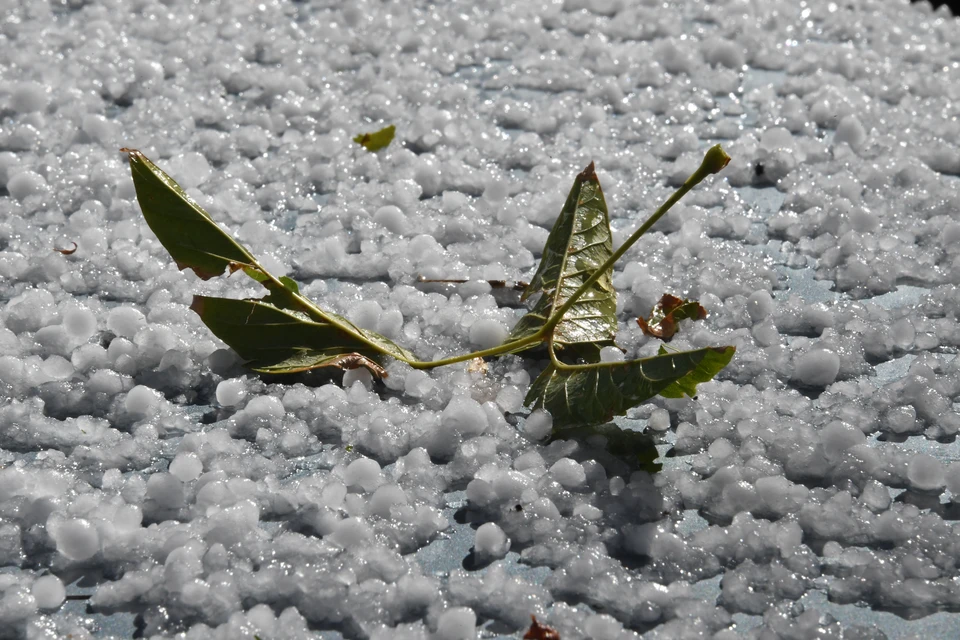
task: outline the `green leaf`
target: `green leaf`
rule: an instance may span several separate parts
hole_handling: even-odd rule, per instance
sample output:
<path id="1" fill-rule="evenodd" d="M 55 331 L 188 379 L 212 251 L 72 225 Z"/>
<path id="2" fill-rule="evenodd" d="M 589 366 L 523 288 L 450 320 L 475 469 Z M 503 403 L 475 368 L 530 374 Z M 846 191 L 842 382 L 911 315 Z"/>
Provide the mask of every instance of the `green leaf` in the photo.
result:
<path id="1" fill-rule="evenodd" d="M 368 359 L 384 354 L 409 363 L 418 362 L 412 353 L 379 334 L 361 329 L 343 317 L 323 310 L 302 295 L 296 282 L 287 276 L 275 277 L 268 273 L 246 249 L 220 228 L 204 210 L 187 196 L 178 184 L 137 150 L 125 149 L 129 156 L 138 199 L 146 220 L 181 269 L 189 267 L 204 279 L 241 269 L 250 277 L 262 284 L 270 293 L 261 301 L 195 297 L 194 306 L 204 322 L 215 334 L 251 363 L 251 368 L 277 373 L 301 371 L 322 366 L 366 366 L 379 375 L 383 370 L 356 359 L 346 359 L 345 355 L 356 354 Z"/>
<path id="2" fill-rule="evenodd" d="M 731 360 L 735 351 L 735 347 L 729 346 L 699 350 L 707 353 L 698 361 L 695 366 L 682 377 L 678 379 L 672 384 L 659 392 L 661 396 L 669 398 L 694 397 L 696 393 L 696 384 L 712 380 Z M 677 352 L 671 354 L 661 344 L 657 357 L 672 355 L 677 355 Z"/>
<path id="3" fill-rule="evenodd" d="M 338 366 L 342 368 L 366 367 L 381 377 L 387 375 L 374 359 L 384 353 L 384 349 L 371 345 L 370 341 L 351 336 L 332 324 L 313 320 L 305 314 L 276 307 L 264 301 L 195 296 L 191 307 L 213 333 L 236 351 L 251 369 L 266 373 L 295 373 L 328 366 Z"/>
<path id="4" fill-rule="evenodd" d="M 390 125 L 375 132 L 363 133 L 353 138 L 353 141 L 361 145 L 371 152 L 375 152 L 388 146 L 394 138 L 395 132 L 395 125 Z"/>
<path id="5" fill-rule="evenodd" d="M 622 415 L 630 408 L 659 394 L 670 393 L 667 397 L 680 397 L 684 393 L 691 395 L 695 394 L 696 383 L 711 379 L 733 357 L 734 347 L 706 348 L 692 351 L 667 353 L 639 360 L 616 362 L 599 362 L 599 348 L 593 346 L 595 353 L 579 348 L 590 362 L 575 366 L 550 364 L 533 383 L 524 402 L 533 409 L 545 409 L 552 415 L 554 428 L 599 424 L 607 422 L 617 415 Z"/>
<path id="6" fill-rule="evenodd" d="M 188 196 L 178 184 L 140 152 L 133 149 L 123 149 L 128 155 L 136 193 L 145 219 L 151 229 L 173 258 L 180 269 L 192 268 L 199 277 L 205 280 L 223 274 L 228 268 L 232 271 L 244 267 L 254 267 L 256 261 L 252 255 L 214 222 L 207 212 Z"/>
<path id="7" fill-rule="evenodd" d="M 523 300 L 535 294 L 542 294 L 533 309 L 520 320 L 508 337 L 507 342 L 529 337 L 537 332 L 550 318 L 613 253 L 607 206 L 592 162 L 575 180 L 561 213 L 549 235 L 538 270 L 523 294 Z M 574 303 L 555 327 L 553 342 L 560 349 L 568 345 L 591 343 L 602 347 L 612 345 L 617 330 L 616 293 L 612 283 L 611 267 Z"/>

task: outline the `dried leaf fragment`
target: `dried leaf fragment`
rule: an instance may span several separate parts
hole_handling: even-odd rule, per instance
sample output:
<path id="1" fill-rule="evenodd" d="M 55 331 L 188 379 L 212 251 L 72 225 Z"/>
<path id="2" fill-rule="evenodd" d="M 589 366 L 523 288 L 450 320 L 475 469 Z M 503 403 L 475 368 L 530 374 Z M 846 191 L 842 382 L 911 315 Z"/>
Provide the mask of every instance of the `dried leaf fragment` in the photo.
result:
<path id="1" fill-rule="evenodd" d="M 68 249 L 55 247 L 53 250 L 64 255 L 72 255 L 78 250 L 78 246 L 76 242 L 71 241 L 72 248 Z"/>
<path id="2" fill-rule="evenodd" d="M 375 152 L 388 146 L 394 138 L 395 132 L 395 125 L 390 125 L 375 132 L 371 132 L 360 134 L 353 138 L 353 141 L 361 145 L 368 151 Z"/>
<path id="3" fill-rule="evenodd" d="M 648 321 L 639 316 L 636 321 L 645 335 L 659 338 L 665 341 L 670 341 L 677 331 L 680 320 L 686 319 L 701 320 L 705 319 L 707 315 L 706 309 L 696 301 L 685 300 L 669 294 L 664 294 L 652 311 Z"/>
<path id="4" fill-rule="evenodd" d="M 539 623 L 534 615 L 531 615 L 532 622 L 530 627 L 523 637 L 523 640 L 561 640 L 559 632 L 552 628 L 543 624 Z"/>

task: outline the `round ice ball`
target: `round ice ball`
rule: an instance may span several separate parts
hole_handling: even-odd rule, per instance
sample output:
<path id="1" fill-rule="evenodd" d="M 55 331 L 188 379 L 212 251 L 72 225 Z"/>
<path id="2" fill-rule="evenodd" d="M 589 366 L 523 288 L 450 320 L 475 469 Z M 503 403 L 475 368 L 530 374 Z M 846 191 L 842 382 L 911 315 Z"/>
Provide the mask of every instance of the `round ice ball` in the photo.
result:
<path id="1" fill-rule="evenodd" d="M 169 473 L 156 473 L 149 477 L 146 484 L 146 497 L 154 501 L 157 506 L 163 509 L 177 509 L 183 506 L 185 501 L 185 494 L 182 482 L 176 477 Z"/>
<path id="2" fill-rule="evenodd" d="M 752 321 L 755 323 L 759 322 L 769 316 L 774 307 L 774 302 L 769 292 L 765 290 L 758 290 L 749 296 L 747 303 L 747 309 Z"/>
<path id="3" fill-rule="evenodd" d="M 138 385 L 128 392 L 124 405 L 127 412 L 139 416 L 146 416 L 152 414 L 156 409 L 160 401 L 160 396 L 158 392 L 144 385 Z"/>
<path id="4" fill-rule="evenodd" d="M 188 482 L 194 480 L 200 476 L 203 470 L 203 464 L 199 457 L 194 453 L 188 452 L 180 452 L 169 465 L 169 473 L 178 479 L 182 482 Z"/>
<path id="5" fill-rule="evenodd" d="M 344 473 L 344 480 L 347 486 L 358 486 L 367 492 L 375 490 L 381 483 L 381 470 L 380 466 L 376 461 L 366 458 L 359 458 L 348 465 Z"/>
<path id="6" fill-rule="evenodd" d="M 668 430 L 671 424 L 670 414 L 666 409 L 658 408 L 653 411 L 648 419 L 647 425 L 652 431 L 661 432 Z"/>
<path id="7" fill-rule="evenodd" d="M 509 333 L 505 325 L 498 320 L 487 318 L 477 320 L 471 326 L 469 332 L 470 342 L 475 345 L 480 349 L 486 349 L 494 347 L 503 343 L 506 339 Z"/>
<path id="8" fill-rule="evenodd" d="M 177 175 L 180 183 L 184 188 L 194 188 L 205 182 L 212 174 L 212 168 L 204 155 L 198 152 L 185 152 L 170 159 L 169 164 L 170 170 L 172 175 Z"/>
<path id="9" fill-rule="evenodd" d="M 480 526 L 475 533 L 474 551 L 477 557 L 482 561 L 494 560 L 503 558 L 509 550 L 511 545 L 511 541 L 500 527 L 495 523 L 489 522 Z"/>
<path id="10" fill-rule="evenodd" d="M 48 610 L 54 610 L 59 608 L 65 600 L 65 588 L 62 581 L 56 575 L 46 575 L 37 579 L 33 584 L 31 588 L 32 593 L 36 601 L 38 608 Z"/>
<path id="11" fill-rule="evenodd" d="M 407 218 L 398 206 L 388 205 L 380 208 L 373 214 L 373 220 L 391 232 L 398 234 L 403 234 L 407 228 Z"/>
<path id="12" fill-rule="evenodd" d="M 348 389 L 358 382 L 368 390 L 373 388 L 373 376 L 369 369 L 363 366 L 345 370 L 343 376 L 342 385 L 344 389 Z"/>
<path id="13" fill-rule="evenodd" d="M 600 352 L 600 356 L 601 362 L 620 362 L 625 360 L 625 356 L 622 350 L 617 347 L 611 346 L 603 347 Z"/>
<path id="14" fill-rule="evenodd" d="M 140 329 L 146 325 L 146 319 L 143 313 L 138 310 L 131 307 L 116 307 L 109 312 L 107 319 L 107 328 L 119 337 L 134 338 Z"/>
<path id="15" fill-rule="evenodd" d="M 32 171 L 22 171 L 11 177 L 7 183 L 6 187 L 10 195 L 14 200 L 21 201 L 30 196 L 40 194 L 46 191 L 48 187 L 46 180 L 40 175 Z"/>
<path id="16" fill-rule="evenodd" d="M 801 356 L 797 361 L 794 376 L 801 384 L 811 387 L 825 387 L 835 381 L 840 368 L 840 358 L 836 353 L 828 349 L 812 349 Z"/>
<path id="17" fill-rule="evenodd" d="M 55 524 L 50 532 L 58 551 L 68 559 L 76 561 L 84 561 L 92 557 L 98 552 L 100 544 L 99 535 L 95 527 L 85 519 L 71 519 Z"/>
<path id="18" fill-rule="evenodd" d="M 523 430 L 526 435 L 534 440 L 541 440 L 549 436 L 552 431 L 552 417 L 548 412 L 538 409 L 530 414 L 524 422 Z"/>
<path id="19" fill-rule="evenodd" d="M 246 396 L 245 382 L 241 379 L 229 379 L 219 383 L 216 390 L 216 398 L 218 403 L 223 407 L 231 407 L 240 404 Z"/>
<path id="20" fill-rule="evenodd" d="M 583 466 L 579 463 L 569 458 L 561 458 L 550 468 L 550 472 L 559 483 L 566 488 L 572 488 L 582 485 L 586 480 L 586 475 Z"/>
<path id="21" fill-rule="evenodd" d="M 472 609 L 465 607 L 452 607 L 439 616 L 436 638 L 440 640 L 473 640 L 476 636 L 476 615 Z"/>
<path id="22" fill-rule="evenodd" d="M 41 370 L 45 376 L 52 380 L 64 380 L 69 378 L 73 375 L 75 368 L 71 362 L 60 356 L 54 355 L 46 359 L 41 366 Z"/>
<path id="23" fill-rule="evenodd" d="M 378 302 L 371 300 L 359 301 L 349 312 L 349 317 L 358 327 L 373 331 L 377 329 L 377 325 L 382 314 L 383 310 L 381 306 Z"/>
<path id="24" fill-rule="evenodd" d="M 908 465 L 907 472 L 908 481 L 913 489 L 921 491 L 939 491 L 944 487 L 946 480 L 946 474 L 940 461 L 928 454 L 921 453 L 913 456 Z"/>
<path id="25" fill-rule="evenodd" d="M 63 317 L 62 324 L 68 336 L 72 339 L 78 342 L 86 342 L 96 331 L 97 327 L 96 316 L 90 310 L 77 308 L 67 311 Z"/>
<path id="26" fill-rule="evenodd" d="M 488 426 L 487 416 L 481 405 L 470 397 L 457 396 L 451 399 L 441 415 L 441 424 L 443 429 L 455 431 L 462 434 L 477 435 L 485 431 Z"/>
<path id="27" fill-rule="evenodd" d="M 845 142 L 855 149 L 864 143 L 867 137 L 867 132 L 856 115 L 850 114 L 842 118 L 837 126 L 834 137 L 834 142 L 837 143 Z"/>

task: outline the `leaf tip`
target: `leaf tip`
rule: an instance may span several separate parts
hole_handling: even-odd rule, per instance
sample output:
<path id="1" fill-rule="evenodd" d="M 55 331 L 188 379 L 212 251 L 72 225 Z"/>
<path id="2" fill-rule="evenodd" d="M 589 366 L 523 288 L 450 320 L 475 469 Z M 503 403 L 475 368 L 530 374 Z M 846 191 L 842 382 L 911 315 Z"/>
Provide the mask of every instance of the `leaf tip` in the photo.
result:
<path id="1" fill-rule="evenodd" d="M 577 177 L 578 182 L 583 182 L 590 181 L 597 182 L 598 180 L 595 169 L 595 163 L 591 162 Z"/>
<path id="2" fill-rule="evenodd" d="M 203 318 L 204 312 L 204 297 L 195 295 L 192 300 L 190 307 L 190 309 L 196 313 Z"/>

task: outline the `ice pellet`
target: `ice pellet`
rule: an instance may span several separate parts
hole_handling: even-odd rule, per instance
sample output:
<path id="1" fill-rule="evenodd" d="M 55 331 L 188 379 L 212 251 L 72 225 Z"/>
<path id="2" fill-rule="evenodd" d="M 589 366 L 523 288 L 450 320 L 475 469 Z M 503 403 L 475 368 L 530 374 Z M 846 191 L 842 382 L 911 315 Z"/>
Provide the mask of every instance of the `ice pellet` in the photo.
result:
<path id="1" fill-rule="evenodd" d="M 66 594 L 63 582 L 56 575 L 45 575 L 37 579 L 33 584 L 31 588 L 33 595 L 36 600 L 38 608 L 46 610 L 54 610 L 59 608 L 65 600 Z"/>
<path id="2" fill-rule="evenodd" d="M 388 205 L 380 208 L 374 213 L 373 218 L 374 221 L 393 233 L 402 234 L 407 231 L 408 223 L 406 217 L 399 207 L 392 205 Z"/>
<path id="3" fill-rule="evenodd" d="M 241 403 L 246 396 L 245 382 L 241 379 L 229 379 L 221 381 L 217 386 L 216 391 L 216 397 L 218 404 L 224 407 L 232 407 Z"/>
<path id="4" fill-rule="evenodd" d="M 810 387 L 825 387 L 835 381 L 840 369 L 840 357 L 830 349 L 812 349 L 800 357 L 796 363 L 795 378 L 801 383 Z"/>
<path id="5" fill-rule="evenodd" d="M 946 479 L 943 467 L 939 460 L 928 454 L 921 453 L 913 456 L 908 465 L 907 476 L 912 488 L 922 491 L 935 491 L 940 490 L 944 487 Z"/>
<path id="6" fill-rule="evenodd" d="M 113 308 L 109 313 L 107 319 L 107 328 L 119 337 L 132 338 L 146 325 L 146 319 L 143 313 L 133 307 L 125 306 L 122 306 Z"/>
<path id="7" fill-rule="evenodd" d="M 9 194 L 14 200 L 22 201 L 28 197 L 39 194 L 44 193 L 48 188 L 47 182 L 42 176 L 35 172 L 31 171 L 21 171 L 10 178 L 7 183 L 6 187 Z"/>
<path id="8" fill-rule="evenodd" d="M 52 525 L 48 524 L 48 529 L 56 544 L 57 549 L 63 556 L 75 561 L 84 561 L 94 556 L 99 550 L 100 542 L 99 535 L 95 527 L 88 520 L 79 518 L 66 520 Z"/>
<path id="9" fill-rule="evenodd" d="M 436 638 L 440 640 L 472 640 L 477 637 L 476 630 L 476 615 L 472 609 L 464 607 L 452 607 L 443 612 L 439 617 Z"/>
<path id="10" fill-rule="evenodd" d="M 530 414 L 525 421 L 523 427 L 524 433 L 534 440 L 541 440 L 548 436 L 552 431 L 552 426 L 553 422 L 552 417 L 548 412 L 538 409 Z"/>
<path id="11" fill-rule="evenodd" d="M 73 340 L 77 342 L 85 342 L 95 333 L 97 328 L 96 317 L 92 312 L 86 309 L 71 309 L 64 314 L 62 321 L 63 326 L 68 336 Z"/>
<path id="12" fill-rule="evenodd" d="M 582 465 L 574 460 L 567 458 L 560 458 L 550 469 L 551 474 L 555 477 L 558 482 L 566 488 L 573 488 L 582 485 L 586 479 L 586 475 Z"/>
<path id="13" fill-rule="evenodd" d="M 470 342 L 479 349 L 486 349 L 491 348 L 503 343 L 506 339 L 509 333 L 507 327 L 501 322 L 494 319 L 485 318 L 478 320 L 471 325 L 469 333 Z"/>
<path id="14" fill-rule="evenodd" d="M 477 530 L 475 535 L 474 548 L 475 553 L 480 561 L 484 562 L 503 558 L 509 550 L 511 542 L 502 529 L 496 523 L 488 522 L 481 525 Z"/>
<path id="15" fill-rule="evenodd" d="M 159 404 L 161 398 L 157 391 L 143 385 L 138 385 L 131 389 L 128 393 L 124 403 L 126 411 L 134 415 L 143 417 L 149 415 L 155 411 Z"/>
<path id="16" fill-rule="evenodd" d="M 178 453 L 170 464 L 168 472 L 182 482 L 188 482 L 197 479 L 201 474 L 203 470 L 203 463 L 196 454 L 187 452 Z"/>
<path id="17" fill-rule="evenodd" d="M 442 428 L 452 430 L 462 434 L 474 435 L 479 434 L 486 430 L 488 423 L 487 417 L 481 405 L 471 398 L 463 396 L 457 396 L 450 401 L 441 415 Z"/>
<path id="18" fill-rule="evenodd" d="M 359 487 L 368 492 L 374 491 L 380 485 L 382 481 L 380 465 L 375 461 L 368 458 L 359 458 L 348 465 L 344 473 L 344 481 L 348 487 Z"/>

